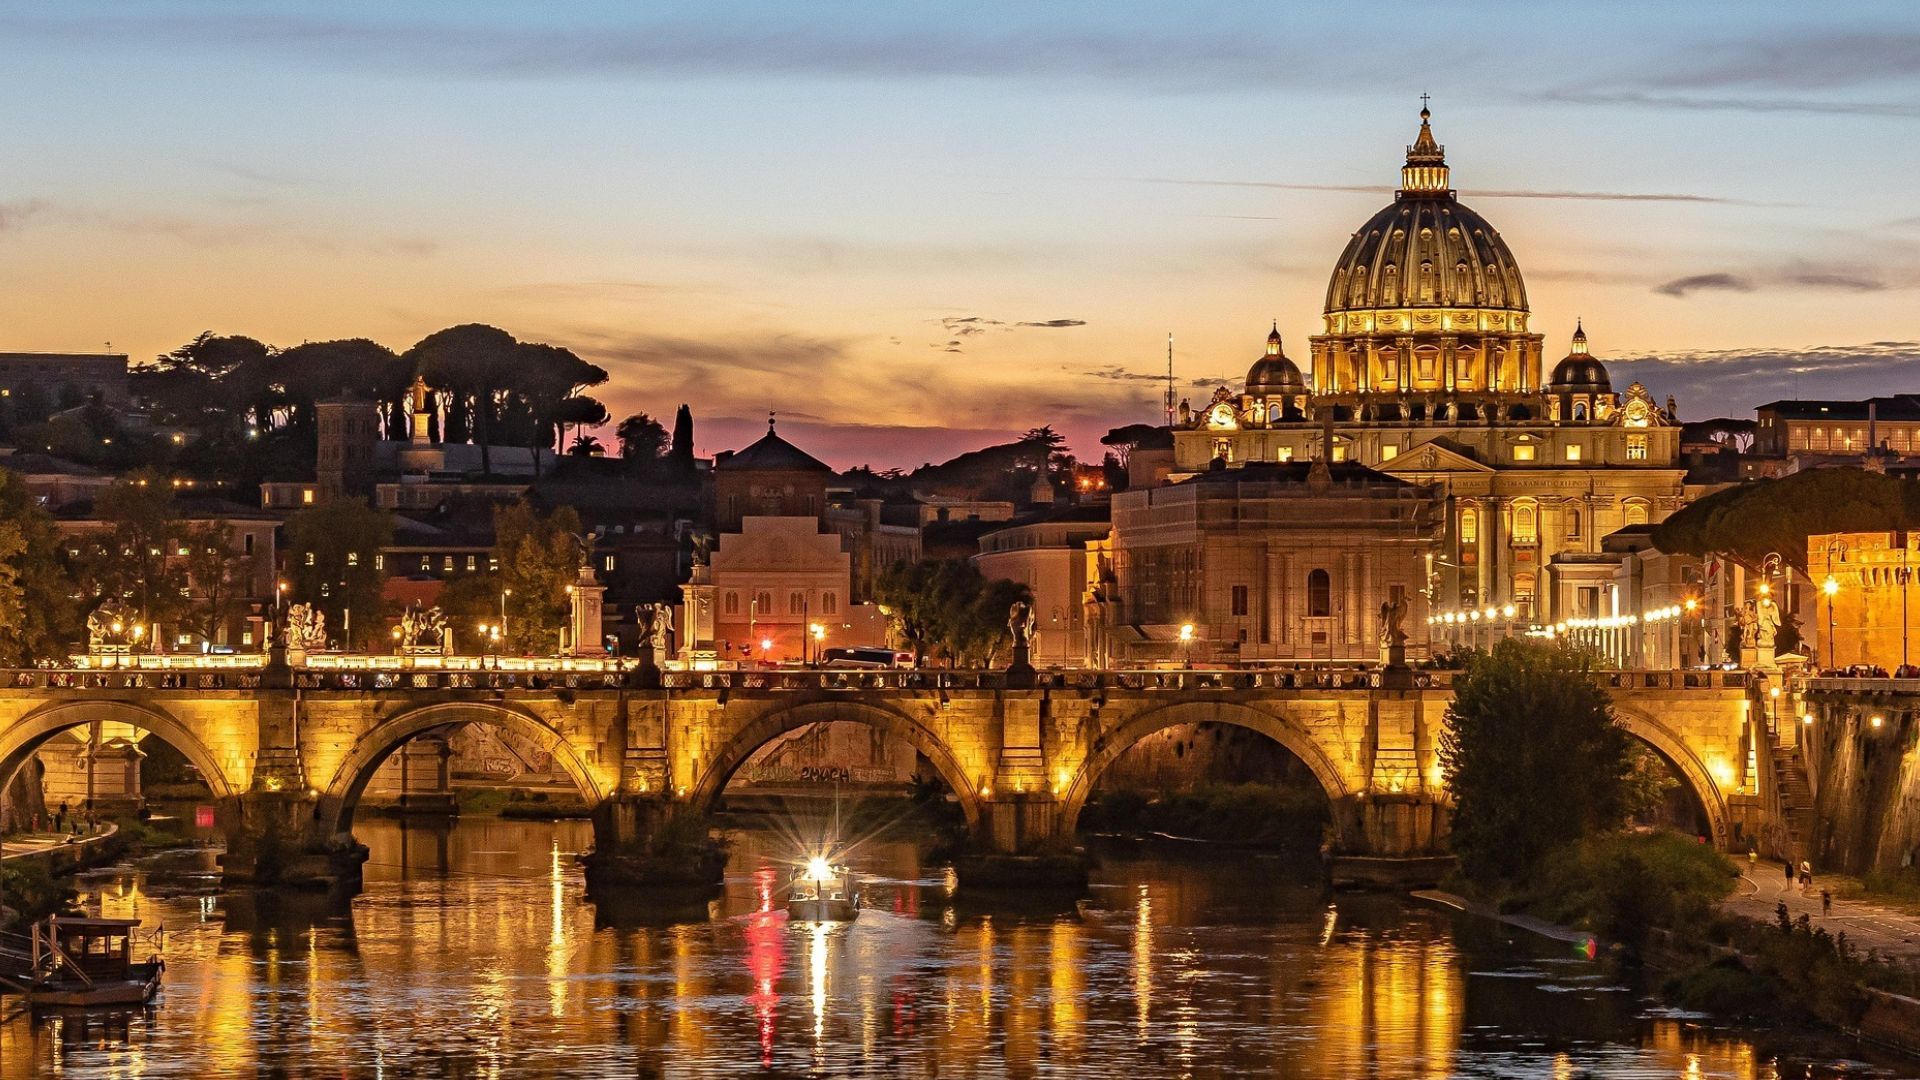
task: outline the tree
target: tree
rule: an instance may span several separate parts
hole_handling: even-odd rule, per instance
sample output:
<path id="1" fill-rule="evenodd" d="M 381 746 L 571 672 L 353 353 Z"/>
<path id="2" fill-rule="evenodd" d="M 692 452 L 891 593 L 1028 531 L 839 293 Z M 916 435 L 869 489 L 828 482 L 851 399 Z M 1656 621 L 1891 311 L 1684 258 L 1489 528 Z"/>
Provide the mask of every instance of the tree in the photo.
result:
<path id="1" fill-rule="evenodd" d="M 1152 440 L 1165 429 L 1154 425 L 1135 423 L 1111 429 L 1099 441 L 1112 449 L 1114 457 L 1121 468 L 1125 468 L 1133 451 L 1144 442 Z"/>
<path id="2" fill-rule="evenodd" d="M 657 462 L 668 445 L 668 434 L 660 423 L 644 412 L 629 416 L 620 422 L 615 431 L 622 459 L 632 468 L 643 468 Z"/>
<path id="3" fill-rule="evenodd" d="M 1806 572 L 1808 536 L 1836 532 L 1908 530 L 1920 524 L 1920 491 L 1908 482 L 1858 468 L 1814 469 L 1778 479 L 1761 480 L 1714 492 L 1675 512 L 1654 529 L 1652 540 L 1664 552 L 1702 556 L 1720 553 L 1757 570 L 1769 552 L 1777 552 L 1788 565 Z"/>
<path id="4" fill-rule="evenodd" d="M 575 436 L 568 448 L 568 455 L 582 457 L 600 456 L 604 454 L 604 448 L 596 436 L 589 434 L 580 434 Z"/>
<path id="5" fill-rule="evenodd" d="M 190 620 L 194 630 L 209 643 L 219 643 L 221 629 L 228 625 L 237 608 L 237 601 L 247 594 L 254 571 L 254 558 L 240 550 L 233 542 L 231 531 L 217 521 L 187 526 L 180 543 L 186 549 L 185 566 L 193 594 Z"/>
<path id="6" fill-rule="evenodd" d="M 670 447 L 668 454 L 670 463 L 676 470 L 688 472 L 692 470 L 694 461 L 693 422 L 689 406 L 683 403 L 678 408 L 676 412 Z"/>
<path id="7" fill-rule="evenodd" d="M 576 581 L 583 556 L 580 518 L 572 508 L 562 506 L 544 516 L 523 501 L 496 509 L 494 558 L 499 568 L 495 584 L 507 591 L 508 648 L 527 654 L 551 654 L 559 650 L 562 629 L 568 625 L 571 613 L 568 587 Z"/>
<path id="8" fill-rule="evenodd" d="M 519 343 L 504 330 L 480 324 L 467 324 L 438 331 L 424 338 L 403 356 L 405 363 L 422 374 L 427 382 L 448 395 L 444 440 L 461 443 L 470 437 L 481 449 L 482 474 L 491 475 L 492 427 L 519 358 Z"/>
<path id="9" fill-rule="evenodd" d="M 75 585 L 60 557 L 60 539 L 54 522 L 15 473 L 0 468 L 0 660 L 19 666 L 62 654 L 78 634 L 79 615 L 73 596 Z"/>
<path id="10" fill-rule="evenodd" d="M 1467 879 L 1483 886 L 1519 880 L 1534 871 L 1547 855 L 1578 840 L 1620 826 L 1632 808 L 1634 759 L 1629 735 L 1613 721 L 1609 698 L 1595 678 L 1592 656 L 1561 644 L 1511 638 L 1498 642 L 1490 653 L 1476 654 L 1454 684 L 1455 698 L 1447 713 L 1449 728 L 1441 739 L 1440 755 L 1454 803 L 1451 843 Z"/>
<path id="11" fill-rule="evenodd" d="M 290 593 L 285 602 L 310 604 L 324 613 L 328 636 L 345 642 L 349 630 L 365 649 L 381 647 L 388 605 L 385 596 L 386 573 L 378 556 L 393 543 L 394 527 L 391 515 L 357 499 L 341 497 L 325 501 L 289 516 L 285 528 L 286 552 Z"/>
<path id="12" fill-rule="evenodd" d="M 171 624 L 185 617 L 190 607 L 188 574 L 178 554 L 186 527 L 177 514 L 171 483 L 155 473 L 145 470 L 128 475 L 99 493 L 94 505 L 94 517 L 107 528 L 90 533 L 80 551 L 75 574 L 90 609 L 108 598 L 122 599 L 135 609 L 140 625 Z"/>
<path id="13" fill-rule="evenodd" d="M 896 564 L 881 574 L 876 584 L 877 599 L 893 618 L 900 633 L 914 651 L 917 665 L 935 653 L 952 667 L 968 664 L 991 665 L 999 649 L 1009 641 L 1008 614 L 1013 602 L 1032 600 L 1027 586 L 1013 581 L 986 579 L 969 559 L 950 559 Z"/>

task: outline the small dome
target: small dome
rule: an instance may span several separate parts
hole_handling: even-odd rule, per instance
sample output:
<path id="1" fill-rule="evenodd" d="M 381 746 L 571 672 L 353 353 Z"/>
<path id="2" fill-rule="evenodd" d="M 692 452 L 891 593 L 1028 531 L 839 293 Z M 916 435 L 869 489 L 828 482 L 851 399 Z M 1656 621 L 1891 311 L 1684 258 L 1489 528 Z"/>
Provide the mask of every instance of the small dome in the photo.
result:
<path id="1" fill-rule="evenodd" d="M 1549 383 L 1549 391 L 1557 392 L 1611 393 L 1610 380 L 1604 365 L 1590 354 L 1587 338 L 1581 325 L 1577 323 L 1570 353 L 1554 368 Z"/>
<path id="2" fill-rule="evenodd" d="M 1265 352 L 1250 370 L 1246 380 L 1246 393 L 1253 396 L 1274 396 L 1305 393 L 1306 387 L 1304 376 L 1296 364 L 1284 355 L 1276 321 L 1267 341 Z"/>

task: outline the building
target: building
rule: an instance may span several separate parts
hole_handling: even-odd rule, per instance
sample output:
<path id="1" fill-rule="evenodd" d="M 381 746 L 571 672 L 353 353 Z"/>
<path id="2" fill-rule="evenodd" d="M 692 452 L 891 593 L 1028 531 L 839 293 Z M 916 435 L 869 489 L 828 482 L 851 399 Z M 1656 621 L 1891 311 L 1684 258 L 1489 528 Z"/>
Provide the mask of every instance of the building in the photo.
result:
<path id="1" fill-rule="evenodd" d="M 1382 653 L 1381 607 L 1401 602 L 1409 656 L 1425 656 L 1428 601 L 1424 594 L 1443 500 L 1435 490 L 1352 462 L 1287 461 L 1214 468 L 1166 486 L 1120 492 L 1112 496 L 1111 583 L 1090 607 L 1094 659 L 1123 665 L 1153 662 L 1378 661 Z"/>
<path id="2" fill-rule="evenodd" d="M 1032 596 L 1036 624 L 1031 646 L 1031 661 L 1040 666 L 1078 665 L 1086 655 L 1085 594 L 1091 559 L 1087 542 L 1104 540 L 1110 531 L 1109 505 L 1103 502 L 1065 508 L 1013 523 L 981 537 L 973 560 L 984 577 L 1025 583 Z"/>
<path id="3" fill-rule="evenodd" d="M 1758 407 L 1752 453 L 1762 457 L 1829 456 L 1856 460 L 1873 448 L 1903 455 L 1920 452 L 1920 394 L 1901 394 L 1858 401 L 1817 400 L 1813 401 L 1776 401 Z"/>
<path id="4" fill-rule="evenodd" d="M 1322 332 L 1310 339 L 1311 370 L 1304 372 L 1287 356 L 1276 324 L 1239 393 L 1221 386 L 1200 409 L 1182 401 L 1174 431 L 1173 480 L 1200 475 L 1218 463 L 1226 469 L 1304 461 L 1317 451 L 1323 424 L 1332 426 L 1329 463 L 1358 463 L 1415 484 L 1437 487 L 1445 506 L 1436 528 L 1435 579 L 1419 586 L 1440 610 L 1515 605 L 1521 619 L 1549 620 L 1547 566 L 1561 552 L 1598 552 L 1601 538 L 1620 527 L 1659 521 L 1681 505 L 1685 470 L 1679 463 L 1679 427 L 1637 382 L 1618 394 L 1580 327 L 1565 358 L 1545 372 L 1541 337 L 1528 327 L 1531 315 L 1518 262 L 1494 227 L 1458 199 L 1424 108 L 1418 139 L 1409 149 L 1394 201 L 1360 226 L 1335 263 L 1326 294 Z"/>
<path id="5" fill-rule="evenodd" d="M 1916 595 L 1915 577 L 1920 568 L 1920 533 L 1900 532 L 1830 533 L 1808 537 L 1807 578 L 1813 583 L 1817 604 L 1807 615 L 1803 631 L 1814 643 L 1809 650 L 1809 660 L 1822 669 L 1864 665 L 1892 672 L 1920 661 L 1920 595 Z"/>
<path id="6" fill-rule="evenodd" d="M 103 404 L 123 411 L 131 406 L 127 355 L 108 352 L 95 354 L 0 352 L 0 397 L 38 392 L 50 407 L 66 408 L 82 404 L 97 397 Z"/>
<path id="7" fill-rule="evenodd" d="M 1663 552 L 1652 541 L 1652 526 L 1638 525 L 1616 530 L 1603 539 L 1600 552 L 1562 552 L 1553 560 L 1551 577 L 1556 593 L 1550 606 L 1557 612 L 1554 633 L 1589 646 L 1614 668 L 1664 671 L 1724 662 L 1724 640 L 1717 637 L 1703 600 L 1704 568 L 1700 558 Z M 1442 625 L 1449 638 L 1460 641 L 1460 623 Z"/>

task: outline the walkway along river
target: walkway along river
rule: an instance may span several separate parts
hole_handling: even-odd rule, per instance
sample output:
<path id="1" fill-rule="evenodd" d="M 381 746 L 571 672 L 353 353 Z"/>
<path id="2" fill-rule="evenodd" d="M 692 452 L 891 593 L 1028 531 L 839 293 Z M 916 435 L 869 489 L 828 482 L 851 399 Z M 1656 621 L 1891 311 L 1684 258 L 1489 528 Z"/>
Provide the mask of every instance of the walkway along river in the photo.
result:
<path id="1" fill-rule="evenodd" d="M 906 838 L 866 842 L 849 859 L 870 882 L 871 907 L 851 926 L 789 927 L 776 894 L 794 850 L 777 829 L 739 830 L 723 896 L 703 912 L 609 911 L 586 901 L 574 854 L 591 842 L 586 824 L 469 819 L 433 827 L 367 816 L 355 826 L 372 850 L 363 893 L 349 901 L 220 890 L 210 851 L 173 852 L 93 872 L 81 882 L 88 910 L 165 926 L 168 975 L 157 1009 L 125 1016 L 0 1019 L 0 1076 L 194 1077 L 323 1071 L 329 1076 L 662 1075 L 1060 1076 L 1124 1070 L 1134 1076 L 1268 1074 L 1313 1078 L 1570 1076 L 1746 1078 L 1920 1075 L 1920 1066 L 1861 1062 L 1839 1041 L 1726 1029 L 1669 1013 L 1567 952 L 1391 896 L 1326 895 L 1288 860 L 1205 854 L 1177 845 L 1107 850 L 1085 901 L 1050 911 L 974 905 L 954 897 Z"/>

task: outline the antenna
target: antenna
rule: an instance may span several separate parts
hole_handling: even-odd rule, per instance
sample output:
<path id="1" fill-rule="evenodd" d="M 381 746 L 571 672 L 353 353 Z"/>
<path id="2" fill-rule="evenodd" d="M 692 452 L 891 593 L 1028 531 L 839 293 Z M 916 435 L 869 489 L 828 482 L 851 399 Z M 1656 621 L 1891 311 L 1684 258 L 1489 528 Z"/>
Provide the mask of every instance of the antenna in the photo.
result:
<path id="1" fill-rule="evenodd" d="M 1175 413 L 1175 391 L 1173 345 L 1173 334 L 1170 330 L 1167 341 L 1167 370 L 1164 406 L 1166 424 L 1170 429 L 1174 423 Z"/>

